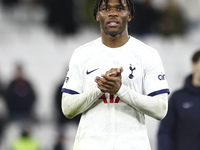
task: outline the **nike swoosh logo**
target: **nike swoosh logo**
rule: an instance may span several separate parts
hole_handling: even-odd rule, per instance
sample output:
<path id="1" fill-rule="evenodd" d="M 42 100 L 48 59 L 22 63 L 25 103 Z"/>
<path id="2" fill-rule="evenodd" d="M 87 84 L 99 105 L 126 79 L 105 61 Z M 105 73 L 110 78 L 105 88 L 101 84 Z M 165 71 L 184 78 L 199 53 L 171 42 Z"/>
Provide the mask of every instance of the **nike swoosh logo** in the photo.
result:
<path id="1" fill-rule="evenodd" d="M 89 71 L 87 70 L 86 74 L 88 75 L 93 72 L 99 69 L 98 67 L 97 69 L 95 69 L 91 71 Z"/>
<path id="2" fill-rule="evenodd" d="M 186 102 L 182 104 L 182 106 L 185 110 L 186 109 L 193 107 L 193 103 L 191 102 Z"/>

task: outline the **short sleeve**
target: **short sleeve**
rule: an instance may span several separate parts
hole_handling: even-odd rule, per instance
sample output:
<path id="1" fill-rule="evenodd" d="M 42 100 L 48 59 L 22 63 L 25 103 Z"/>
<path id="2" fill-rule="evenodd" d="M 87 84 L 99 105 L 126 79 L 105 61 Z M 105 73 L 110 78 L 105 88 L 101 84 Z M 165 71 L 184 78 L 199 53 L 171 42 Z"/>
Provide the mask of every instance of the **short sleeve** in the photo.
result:
<path id="1" fill-rule="evenodd" d="M 78 59 L 77 55 L 74 51 L 74 54 L 73 54 L 69 63 L 69 70 L 67 74 L 62 88 L 62 92 L 68 93 L 71 94 L 75 94 L 82 93 L 82 82 L 80 70 L 80 67 L 78 66 L 80 59 Z"/>
<path id="2" fill-rule="evenodd" d="M 157 51 L 155 50 L 151 50 L 145 57 L 143 60 L 144 60 L 143 64 L 144 68 L 144 93 L 145 95 L 154 96 L 159 94 L 168 93 L 169 93 L 168 82 L 167 84 L 167 79 L 163 66 L 162 61 Z"/>

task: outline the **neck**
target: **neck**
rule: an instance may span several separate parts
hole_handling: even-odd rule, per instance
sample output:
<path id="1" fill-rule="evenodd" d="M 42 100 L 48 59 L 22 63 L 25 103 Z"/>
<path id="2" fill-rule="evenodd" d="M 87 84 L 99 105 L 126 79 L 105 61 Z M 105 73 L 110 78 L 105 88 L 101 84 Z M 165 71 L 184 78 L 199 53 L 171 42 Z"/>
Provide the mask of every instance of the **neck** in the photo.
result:
<path id="1" fill-rule="evenodd" d="M 199 78 L 194 75 L 193 74 L 192 83 L 195 87 L 200 87 L 200 78 Z"/>
<path id="2" fill-rule="evenodd" d="M 114 48 L 120 47 L 124 45 L 129 39 L 128 32 L 126 31 L 120 34 L 121 35 L 113 36 L 108 35 L 103 31 L 101 29 L 102 40 L 103 44 L 109 47 Z"/>

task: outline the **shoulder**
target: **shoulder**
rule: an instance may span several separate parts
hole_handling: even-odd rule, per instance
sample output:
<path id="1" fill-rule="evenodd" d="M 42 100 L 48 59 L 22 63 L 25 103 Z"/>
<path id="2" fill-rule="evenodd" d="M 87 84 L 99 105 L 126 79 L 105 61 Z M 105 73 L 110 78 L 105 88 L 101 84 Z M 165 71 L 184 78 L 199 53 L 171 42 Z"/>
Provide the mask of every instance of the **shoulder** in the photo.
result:
<path id="1" fill-rule="evenodd" d="M 133 44 L 135 48 L 141 53 L 145 56 L 146 54 L 146 56 L 153 55 L 158 55 L 158 51 L 154 48 L 150 46 L 138 39 L 134 37 L 130 36 L 130 42 L 132 46 Z"/>
<path id="2" fill-rule="evenodd" d="M 70 60 L 70 62 L 75 64 L 80 63 L 82 63 L 89 59 L 94 52 L 95 54 L 95 51 L 98 46 L 100 38 L 98 38 L 85 44 L 75 49 Z"/>
<path id="3" fill-rule="evenodd" d="M 95 47 L 97 47 L 97 43 L 98 45 L 99 43 L 100 38 L 98 38 L 94 40 L 84 44 L 85 45 L 82 45 L 79 47 L 75 49 L 74 53 L 84 53 L 89 51 Z"/>
<path id="4" fill-rule="evenodd" d="M 133 37 L 130 37 L 131 43 L 130 41 L 130 46 L 132 45 L 135 50 L 139 56 L 140 59 L 143 63 L 144 64 L 150 65 L 151 64 L 157 63 L 162 61 L 160 56 L 157 50 L 154 48 L 146 44 L 140 40 Z"/>

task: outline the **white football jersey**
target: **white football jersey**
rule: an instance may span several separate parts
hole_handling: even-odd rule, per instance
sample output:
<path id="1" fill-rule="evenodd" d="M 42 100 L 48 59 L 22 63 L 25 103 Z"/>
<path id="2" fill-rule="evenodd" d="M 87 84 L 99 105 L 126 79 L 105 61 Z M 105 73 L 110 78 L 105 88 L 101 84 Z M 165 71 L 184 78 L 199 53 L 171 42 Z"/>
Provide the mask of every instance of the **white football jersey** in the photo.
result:
<path id="1" fill-rule="evenodd" d="M 124 71 L 122 73 L 122 83 L 131 89 L 143 95 L 153 96 L 165 93 L 169 93 L 168 85 L 160 56 L 156 50 L 148 46 L 142 42 L 132 37 L 131 36 L 126 44 L 117 48 L 109 48 L 103 44 L 101 38 L 95 40 L 80 47 L 75 50 L 70 61 L 69 68 L 62 90 L 64 92 L 71 94 L 78 94 L 88 90 L 96 85 L 94 80 L 96 76 L 100 76 L 112 68 L 116 68 L 123 67 Z M 87 111 L 83 112 L 79 125 L 74 146 L 74 150 L 150 150 L 150 146 L 145 123 L 145 115 L 122 101 L 118 96 L 105 93 L 100 97 L 98 101 L 91 106 Z"/>

